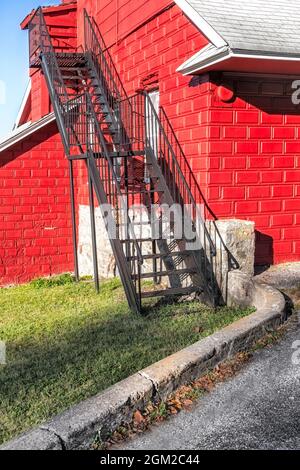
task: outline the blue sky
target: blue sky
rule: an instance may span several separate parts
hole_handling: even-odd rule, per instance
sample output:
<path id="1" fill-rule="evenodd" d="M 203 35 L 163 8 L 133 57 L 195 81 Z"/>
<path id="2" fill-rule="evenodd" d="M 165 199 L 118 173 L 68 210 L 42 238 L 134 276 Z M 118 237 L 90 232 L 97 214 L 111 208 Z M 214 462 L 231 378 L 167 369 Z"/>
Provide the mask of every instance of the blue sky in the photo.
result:
<path id="1" fill-rule="evenodd" d="M 0 37 L 0 54 L 1 58 L 0 73 L 0 139 L 7 135 L 11 130 L 19 109 L 28 81 L 28 31 L 21 31 L 19 24 L 30 11 L 43 3 L 43 0 L 9 0 L 0 2 L 0 16 L 1 20 Z M 60 0 L 45 0 L 44 4 L 49 5 L 55 5 L 61 3 Z"/>

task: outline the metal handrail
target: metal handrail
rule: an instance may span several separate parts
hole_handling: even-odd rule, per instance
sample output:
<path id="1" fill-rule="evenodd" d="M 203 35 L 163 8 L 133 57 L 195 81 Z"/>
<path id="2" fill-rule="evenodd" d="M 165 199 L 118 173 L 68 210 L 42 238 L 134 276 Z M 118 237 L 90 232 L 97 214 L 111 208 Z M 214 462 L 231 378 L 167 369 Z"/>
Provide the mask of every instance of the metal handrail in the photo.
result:
<path id="1" fill-rule="evenodd" d="M 180 162 L 183 161 L 188 174 L 188 176 L 190 183 L 190 187 L 193 186 L 193 190 L 197 193 L 198 197 L 194 196 L 197 199 L 202 201 L 208 214 L 213 218 L 208 220 L 213 224 L 215 231 L 215 235 L 218 239 L 220 244 L 227 253 L 230 260 L 231 266 L 234 269 L 238 269 L 239 267 L 238 263 L 233 257 L 220 234 L 216 224 L 217 220 L 216 216 L 213 213 L 204 197 L 194 174 L 184 152 L 178 139 L 171 124 L 169 119 L 163 107 L 160 107 L 160 115 L 162 116 L 161 120 L 163 127 L 166 122 L 166 131 L 167 135 L 171 134 L 171 138 L 175 141 L 176 146 L 180 154 Z M 173 141 L 171 139 L 171 144 L 173 149 L 174 149 Z"/>
<path id="2" fill-rule="evenodd" d="M 59 82 L 59 86 L 63 92 L 66 102 L 69 99 L 66 87 L 65 86 L 57 60 L 55 52 L 49 32 L 45 19 L 42 8 L 40 5 L 35 12 L 35 13 L 30 21 L 29 26 L 33 24 L 33 20 L 37 17 L 39 18 L 40 38 L 40 42 L 37 50 L 40 49 L 40 58 L 42 54 L 51 54 L 51 58 L 54 64 L 54 68 Z M 44 40 L 45 36 L 47 39 L 47 44 L 45 47 L 45 42 Z M 59 98 L 60 102 L 62 100 Z"/>
<path id="3" fill-rule="evenodd" d="M 172 157 L 172 162 L 176 168 L 181 179 L 181 181 L 185 188 L 188 194 L 194 209 L 197 210 L 197 205 L 194 197 L 184 175 L 176 157 L 174 150 L 169 140 L 165 130 L 158 115 L 154 106 L 148 94 L 143 92 L 148 107 L 150 107 L 152 115 L 154 116 L 156 123 L 162 135 L 170 153 Z M 211 253 L 214 257 L 216 254 L 216 248 L 211 237 L 207 228 L 205 222 L 201 216 L 200 218 L 200 222 L 204 230 L 204 232 L 209 242 L 210 246 Z"/>
<path id="4" fill-rule="evenodd" d="M 105 62 L 106 68 L 110 76 L 114 91 L 118 97 L 118 99 L 125 99 L 128 97 L 122 82 L 120 78 L 111 56 L 108 50 L 105 45 L 104 40 L 94 18 L 90 17 L 86 9 L 84 9 L 85 38 L 85 47 L 86 51 L 90 51 L 91 47 L 91 44 L 88 44 L 88 28 L 91 33 L 104 62 Z"/>

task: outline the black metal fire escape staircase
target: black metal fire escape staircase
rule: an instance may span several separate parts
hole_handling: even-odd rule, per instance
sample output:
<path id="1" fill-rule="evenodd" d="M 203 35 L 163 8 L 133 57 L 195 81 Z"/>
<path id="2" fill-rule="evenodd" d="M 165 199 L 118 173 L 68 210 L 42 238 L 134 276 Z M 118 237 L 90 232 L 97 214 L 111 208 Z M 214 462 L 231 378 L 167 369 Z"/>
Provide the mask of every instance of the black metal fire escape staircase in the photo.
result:
<path id="1" fill-rule="evenodd" d="M 100 208 L 107 228 L 112 249 L 129 304 L 132 310 L 141 312 L 143 298 L 159 296 L 182 296 L 196 292 L 202 295 L 204 301 L 214 305 L 218 302 L 218 291 L 214 274 L 214 264 L 216 249 L 206 225 L 168 137 L 168 132 L 147 94 L 138 94 L 128 97 L 119 78 L 96 24 L 85 11 L 85 50 L 74 53 L 65 52 L 54 49 L 42 8 L 38 8 L 29 25 L 30 41 L 30 67 L 42 68 L 70 167 L 73 230 L 74 234 L 74 256 L 77 261 L 77 250 L 73 171 L 74 160 L 85 160 L 89 182 L 92 228 L 92 235 L 95 275 L 98 283 L 96 235 L 94 212 L 94 193 Z M 166 223 L 162 213 L 153 220 L 153 206 L 159 207 L 175 207 L 174 211 Z M 139 217 L 131 211 L 134 204 L 142 204 L 145 209 Z M 181 216 L 184 232 L 175 233 L 175 219 Z M 147 280 L 153 280 L 159 287 L 151 288 Z M 75 271 L 79 274 L 76 262 Z M 197 246 L 190 244 L 197 242 Z"/>

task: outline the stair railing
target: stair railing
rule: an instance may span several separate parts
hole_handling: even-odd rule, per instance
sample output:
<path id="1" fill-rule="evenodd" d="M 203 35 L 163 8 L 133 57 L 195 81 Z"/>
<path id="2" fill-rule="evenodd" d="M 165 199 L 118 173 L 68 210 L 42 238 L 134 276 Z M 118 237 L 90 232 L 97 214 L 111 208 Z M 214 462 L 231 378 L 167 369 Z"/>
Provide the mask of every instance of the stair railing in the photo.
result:
<path id="1" fill-rule="evenodd" d="M 192 208 L 192 219 L 195 224 L 197 222 L 196 218 L 199 218 L 198 222 L 200 223 L 208 243 L 209 248 L 212 255 L 216 256 L 216 250 L 207 228 L 203 217 L 199 217 L 199 208 L 201 201 L 196 201 L 191 189 L 192 187 L 188 182 L 167 135 L 165 128 L 162 123 L 148 94 L 144 93 L 145 105 L 145 116 L 147 132 L 147 146 L 153 149 L 159 165 L 173 197 L 174 203 L 188 206 Z"/>
<path id="2" fill-rule="evenodd" d="M 191 221 L 192 225 L 192 247 L 193 241 L 197 241 L 196 246 L 200 243 L 203 254 L 199 259 L 201 262 L 201 270 L 207 280 L 210 294 L 212 299 L 217 296 L 218 289 L 216 279 L 215 261 L 217 252 L 216 247 L 203 216 L 201 201 L 196 201 L 192 191 L 191 180 L 189 184 L 168 137 L 167 132 L 160 119 L 148 94 L 144 93 L 145 110 L 144 114 L 145 118 L 146 147 L 159 166 L 166 182 L 166 185 L 171 195 L 173 202 L 181 206 L 183 218 L 183 232 L 185 231 L 184 222 L 188 221 L 187 226 Z"/>
<path id="3" fill-rule="evenodd" d="M 209 217 L 210 225 L 210 234 L 215 247 L 218 247 L 228 254 L 228 269 L 238 269 L 239 267 L 237 262 L 231 254 L 225 244 L 220 234 L 216 225 L 217 218 L 213 213 L 205 199 L 198 182 L 193 172 L 180 143 L 179 142 L 169 119 L 163 107 L 160 107 L 159 117 L 162 124 L 173 149 L 176 155 L 177 160 L 196 202 L 201 203 L 204 207 L 204 218 L 206 221 Z"/>
<path id="4" fill-rule="evenodd" d="M 107 97 L 111 99 L 111 100 L 116 99 L 118 100 L 127 98 L 127 94 L 120 78 L 108 49 L 107 49 L 98 26 L 93 17 L 89 16 L 85 8 L 84 10 L 84 22 L 85 44 L 85 50 L 91 53 L 100 76 L 103 80 L 109 94 Z"/>
<path id="5" fill-rule="evenodd" d="M 129 99 L 109 51 L 106 46 L 98 26 L 93 17 L 89 16 L 86 10 L 84 10 L 84 40 L 85 50 L 91 59 L 97 75 L 98 81 L 105 99 L 110 109 L 113 122 L 115 122 L 117 131 L 116 144 L 116 148 L 122 151 L 130 151 L 131 147 L 131 138 L 127 134 L 126 128 L 121 124 L 125 118 L 128 124 L 130 118 L 134 113 L 134 109 L 132 106 L 132 99 Z"/>

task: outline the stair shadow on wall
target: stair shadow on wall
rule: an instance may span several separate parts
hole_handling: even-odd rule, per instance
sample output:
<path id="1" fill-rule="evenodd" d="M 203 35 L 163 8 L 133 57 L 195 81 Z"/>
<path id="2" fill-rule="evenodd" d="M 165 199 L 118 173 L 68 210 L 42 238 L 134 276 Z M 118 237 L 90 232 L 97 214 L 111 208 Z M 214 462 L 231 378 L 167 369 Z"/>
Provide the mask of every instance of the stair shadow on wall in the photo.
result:
<path id="1" fill-rule="evenodd" d="M 189 83 L 189 87 L 194 88 L 204 83 L 211 83 L 217 87 L 221 86 L 232 91 L 232 98 L 227 101 L 223 101 L 219 98 L 217 93 L 213 92 L 213 100 L 212 105 L 217 107 L 230 108 L 241 110 L 244 108 L 239 105 L 237 109 L 234 104 L 238 98 L 251 106 L 252 110 L 257 110 L 263 112 L 268 115 L 299 115 L 300 111 L 300 106 L 293 103 L 292 95 L 296 92 L 297 99 L 300 96 L 292 85 L 294 81 L 293 77 L 280 79 L 273 78 L 267 78 L 264 76 L 254 78 L 250 76 L 236 76 L 234 73 L 225 75 L 220 72 L 214 72 L 214 73 L 192 78 Z M 274 122 L 274 124 L 280 124 L 280 122 Z"/>
<path id="2" fill-rule="evenodd" d="M 255 266 L 269 266 L 274 264 L 274 258 L 273 239 L 272 237 L 257 230 L 255 232 Z"/>

